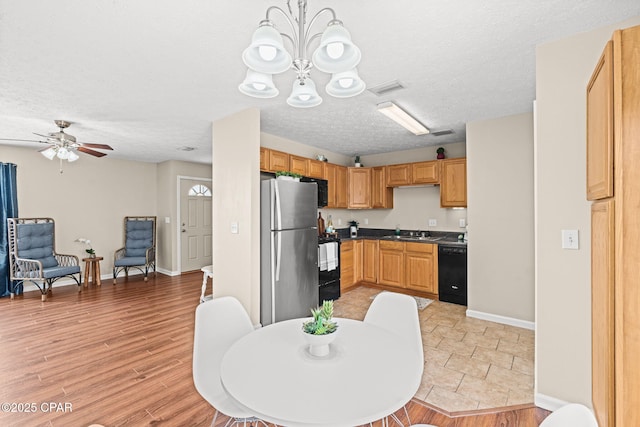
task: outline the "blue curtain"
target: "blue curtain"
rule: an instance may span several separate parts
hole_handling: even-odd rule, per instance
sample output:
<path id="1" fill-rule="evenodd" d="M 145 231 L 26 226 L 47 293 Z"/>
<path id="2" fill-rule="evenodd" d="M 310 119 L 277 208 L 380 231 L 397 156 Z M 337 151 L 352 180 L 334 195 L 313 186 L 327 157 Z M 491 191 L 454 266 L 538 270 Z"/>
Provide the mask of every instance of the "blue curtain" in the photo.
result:
<path id="1" fill-rule="evenodd" d="M 14 164 L 0 162 L 0 297 L 8 296 L 10 294 L 9 289 L 9 258 L 7 228 L 7 218 L 18 217 L 17 190 L 16 176 L 17 166 Z"/>

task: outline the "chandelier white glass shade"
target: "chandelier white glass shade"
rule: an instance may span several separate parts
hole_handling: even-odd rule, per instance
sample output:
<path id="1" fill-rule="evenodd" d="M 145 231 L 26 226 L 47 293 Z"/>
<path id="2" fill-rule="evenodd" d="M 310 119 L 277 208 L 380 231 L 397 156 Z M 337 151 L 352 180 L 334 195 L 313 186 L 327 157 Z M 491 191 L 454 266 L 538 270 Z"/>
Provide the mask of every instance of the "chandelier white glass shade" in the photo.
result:
<path id="1" fill-rule="evenodd" d="M 298 16 L 292 13 L 291 0 L 287 0 L 288 13 L 279 7 L 273 6 L 267 9 L 266 18 L 262 20 L 253 35 L 251 44 L 242 54 L 243 61 L 249 69 L 245 79 L 239 86 L 239 90 L 246 95 L 261 98 L 270 98 L 278 95 L 278 90 L 273 83 L 272 75 L 292 69 L 296 74 L 291 95 L 287 99 L 288 104 L 295 107 L 306 108 L 319 105 L 322 101 L 310 76 L 311 71 L 314 67 L 321 71 L 332 74 L 331 80 L 325 89 L 329 95 L 340 98 L 355 96 L 364 91 L 366 84 L 359 78 L 356 67 L 361 59 L 361 51 L 351 40 L 351 36 L 331 8 L 320 9 L 307 24 L 307 0 L 298 0 Z M 271 19 L 271 13 L 279 12 L 290 26 L 291 34 L 280 33 Z M 328 12 L 332 16 L 323 33 L 311 34 L 311 30 L 318 17 Z M 320 37 L 319 45 L 312 55 L 308 55 L 309 45 Z M 285 37 L 291 44 L 292 50 L 291 54 L 284 46 Z"/>

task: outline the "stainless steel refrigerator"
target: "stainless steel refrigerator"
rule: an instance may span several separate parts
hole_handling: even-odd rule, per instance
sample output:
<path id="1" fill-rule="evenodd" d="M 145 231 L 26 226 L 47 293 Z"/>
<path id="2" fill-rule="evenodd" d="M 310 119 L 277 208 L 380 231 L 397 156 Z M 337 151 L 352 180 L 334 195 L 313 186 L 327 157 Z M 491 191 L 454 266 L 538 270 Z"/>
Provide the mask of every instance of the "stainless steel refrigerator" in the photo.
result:
<path id="1" fill-rule="evenodd" d="M 263 326 L 283 320 L 309 316 L 311 308 L 317 306 L 318 298 L 318 271 L 317 256 L 318 252 L 317 213 L 317 188 L 315 183 L 271 179 L 261 181 L 261 322 Z"/>

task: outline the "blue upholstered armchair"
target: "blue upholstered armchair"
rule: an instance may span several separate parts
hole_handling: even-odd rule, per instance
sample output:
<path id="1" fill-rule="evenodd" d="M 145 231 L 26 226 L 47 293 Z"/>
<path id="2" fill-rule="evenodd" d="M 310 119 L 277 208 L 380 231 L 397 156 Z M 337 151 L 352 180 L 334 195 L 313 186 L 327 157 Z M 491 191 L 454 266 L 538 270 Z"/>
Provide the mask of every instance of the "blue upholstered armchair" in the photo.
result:
<path id="1" fill-rule="evenodd" d="M 58 254 L 55 250 L 55 224 L 52 218 L 7 218 L 9 250 L 10 272 L 10 298 L 14 299 L 16 287 L 20 284 L 29 281 L 33 283 L 40 289 L 42 296 L 42 301 L 46 300 L 47 294 L 51 292 L 53 282 L 64 277 L 71 277 L 78 286 L 78 291 L 82 291 L 79 261 L 77 256 L 73 255 Z"/>
<path id="2" fill-rule="evenodd" d="M 155 275 L 156 255 L 156 216 L 128 216 L 124 218 L 124 231 L 125 247 L 116 250 L 114 254 L 114 265 L 113 270 L 114 284 L 117 284 L 117 276 L 121 271 L 125 271 L 125 277 L 128 277 L 129 268 L 135 268 L 144 274 L 144 281 L 148 281 L 148 273 L 152 268 Z"/>

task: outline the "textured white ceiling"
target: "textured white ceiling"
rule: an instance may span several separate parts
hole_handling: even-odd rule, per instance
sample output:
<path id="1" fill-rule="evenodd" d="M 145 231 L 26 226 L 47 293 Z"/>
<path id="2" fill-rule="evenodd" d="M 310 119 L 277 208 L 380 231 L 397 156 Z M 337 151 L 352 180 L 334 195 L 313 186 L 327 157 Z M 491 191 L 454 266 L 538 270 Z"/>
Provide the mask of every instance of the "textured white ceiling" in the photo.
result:
<path id="1" fill-rule="evenodd" d="M 335 99 L 323 92 L 329 76 L 317 71 L 312 74 L 324 103 L 312 109 L 294 109 L 285 103 L 295 76 L 290 71 L 275 77 L 281 95 L 269 100 L 253 99 L 236 90 L 246 71 L 240 55 L 269 5 L 286 8 L 286 0 L 0 0 L 0 138 L 33 139 L 32 132 L 55 132 L 54 118 L 74 122 L 68 131 L 82 142 L 110 144 L 115 150 L 109 157 L 155 162 L 171 159 L 211 163 L 211 122 L 248 107 L 260 107 L 263 131 L 345 155 L 381 153 L 465 140 L 465 122 L 531 111 L 535 92 L 535 45 L 620 21 L 640 14 L 639 0 L 487 0 L 395 0 L 309 0 L 310 15 L 324 7 L 333 7 L 363 53 L 358 73 L 369 87 L 398 79 L 406 88 L 380 97 L 367 91 L 352 99 Z M 376 111 L 376 103 L 394 100 L 433 130 L 452 128 L 455 133 L 445 136 L 414 136 Z M 41 147 L 37 144 L 0 141 L 4 144 Z M 179 151 L 184 145 L 197 148 L 192 152 Z"/>

